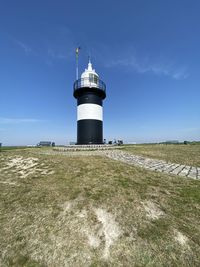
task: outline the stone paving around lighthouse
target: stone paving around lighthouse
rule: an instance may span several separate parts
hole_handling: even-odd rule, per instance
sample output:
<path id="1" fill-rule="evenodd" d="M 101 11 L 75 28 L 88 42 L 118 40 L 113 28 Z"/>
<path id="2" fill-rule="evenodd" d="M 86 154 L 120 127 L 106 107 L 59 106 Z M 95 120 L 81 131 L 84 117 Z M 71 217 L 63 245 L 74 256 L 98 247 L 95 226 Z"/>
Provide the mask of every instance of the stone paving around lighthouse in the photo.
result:
<path id="1" fill-rule="evenodd" d="M 143 156 L 136 155 L 121 151 L 117 150 L 107 151 L 109 150 L 105 151 L 101 151 L 101 153 L 110 158 L 121 161 L 125 163 L 134 165 L 142 167 L 150 170 L 171 174 L 177 175 L 194 179 L 200 179 L 200 168 L 198 167 L 189 166 L 185 165 L 172 163 L 161 160 L 143 157 Z"/>
<path id="2" fill-rule="evenodd" d="M 78 151 L 63 149 L 55 150 L 49 150 L 40 152 L 40 154 L 46 154 L 53 155 L 58 154 L 68 156 L 105 156 L 110 158 L 116 160 L 129 164 L 137 166 L 148 169 L 149 170 L 161 172 L 169 174 L 178 175 L 184 177 L 195 179 L 199 179 L 200 181 L 200 167 L 197 167 L 167 162 L 163 160 L 154 159 L 141 156 L 126 152 L 123 151 L 118 149 L 114 149 L 102 150 L 101 148 L 97 148 L 94 150 L 86 151 L 80 150 L 82 151 Z"/>

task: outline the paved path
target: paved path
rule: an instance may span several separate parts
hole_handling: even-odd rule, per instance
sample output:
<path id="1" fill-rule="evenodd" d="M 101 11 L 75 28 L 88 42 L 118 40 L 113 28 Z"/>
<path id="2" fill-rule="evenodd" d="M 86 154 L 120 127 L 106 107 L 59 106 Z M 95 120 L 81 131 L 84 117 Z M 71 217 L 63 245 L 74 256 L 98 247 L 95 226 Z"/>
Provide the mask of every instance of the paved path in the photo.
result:
<path id="1" fill-rule="evenodd" d="M 142 167 L 151 170 L 170 174 L 179 175 L 181 176 L 200 180 L 200 167 L 196 167 L 178 164 L 167 162 L 163 160 L 154 159 L 136 155 L 126 152 L 119 150 L 104 150 L 82 151 L 76 151 L 58 150 L 60 151 L 52 150 L 46 150 L 44 151 L 40 151 L 40 154 L 57 155 L 55 154 L 70 156 L 106 156 L 115 160 L 117 160 L 125 163 Z"/>
<path id="2" fill-rule="evenodd" d="M 102 153 L 105 155 L 110 158 L 124 162 L 130 164 L 138 166 L 143 167 L 150 170 L 172 174 L 187 177 L 195 179 L 200 179 L 200 168 L 184 165 L 172 163 L 167 163 L 166 161 L 162 160 L 154 159 L 136 155 L 121 151 L 117 151 L 111 150 L 113 151 L 101 151 L 101 155 Z"/>

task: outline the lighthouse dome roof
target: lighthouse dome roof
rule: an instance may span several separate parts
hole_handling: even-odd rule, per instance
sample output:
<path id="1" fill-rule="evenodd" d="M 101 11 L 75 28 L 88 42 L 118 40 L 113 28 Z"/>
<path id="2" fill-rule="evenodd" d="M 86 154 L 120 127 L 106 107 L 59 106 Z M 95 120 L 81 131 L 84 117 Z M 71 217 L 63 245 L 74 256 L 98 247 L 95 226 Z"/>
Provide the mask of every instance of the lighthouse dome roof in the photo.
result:
<path id="1" fill-rule="evenodd" d="M 92 68 L 92 64 L 90 60 L 89 61 L 87 70 L 86 68 L 85 71 L 82 73 L 81 78 L 84 79 L 82 78 L 87 78 L 91 77 L 91 73 L 92 74 L 98 77 L 99 77 L 97 73 L 96 74 L 95 69 Z"/>

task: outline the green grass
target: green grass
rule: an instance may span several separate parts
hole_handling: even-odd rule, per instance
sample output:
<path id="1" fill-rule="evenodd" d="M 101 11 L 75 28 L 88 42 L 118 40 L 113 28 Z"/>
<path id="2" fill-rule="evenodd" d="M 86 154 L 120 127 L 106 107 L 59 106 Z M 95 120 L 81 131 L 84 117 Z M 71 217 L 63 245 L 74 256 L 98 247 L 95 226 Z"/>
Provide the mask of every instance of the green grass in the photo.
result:
<path id="1" fill-rule="evenodd" d="M 200 230 L 199 226 L 200 208 L 200 200 L 199 196 L 200 182 L 176 176 L 171 176 L 138 168 L 105 158 L 94 156 L 77 156 L 45 155 L 39 154 L 41 150 L 35 149 L 20 151 L 8 151 L 0 155 L 0 223 L 0 266 L 62 266 L 180 266 L 199 266 L 200 258 Z M 34 172 L 23 178 L 13 165 L 11 169 L 5 169 L 7 162 L 20 156 L 26 159 L 31 157 L 39 158 Z M 106 242 L 106 235 L 102 224 L 95 212 L 96 208 L 103 210 L 108 216 L 107 234 L 112 238 L 112 232 L 118 227 L 120 234 L 109 247 L 109 255 L 104 257 Z M 89 241 L 91 236 L 99 240 L 98 247 L 92 246 Z M 49 174 L 42 174 L 42 169 L 46 169 Z M 114 220 L 113 227 L 108 225 Z"/>
<path id="2" fill-rule="evenodd" d="M 145 145 L 126 145 L 122 147 L 123 150 L 129 152 L 139 155 L 140 155 L 153 158 L 165 160 L 169 162 L 182 164 L 200 167 L 200 144 L 190 144 L 186 145 L 172 144 L 168 145 L 164 144 L 149 144 Z"/>
<path id="3" fill-rule="evenodd" d="M 1 147 L 0 148 L 0 152 L 9 151 L 7 150 L 11 151 L 9 150 L 23 149 L 27 149 L 27 147 L 25 146 L 3 146 Z"/>

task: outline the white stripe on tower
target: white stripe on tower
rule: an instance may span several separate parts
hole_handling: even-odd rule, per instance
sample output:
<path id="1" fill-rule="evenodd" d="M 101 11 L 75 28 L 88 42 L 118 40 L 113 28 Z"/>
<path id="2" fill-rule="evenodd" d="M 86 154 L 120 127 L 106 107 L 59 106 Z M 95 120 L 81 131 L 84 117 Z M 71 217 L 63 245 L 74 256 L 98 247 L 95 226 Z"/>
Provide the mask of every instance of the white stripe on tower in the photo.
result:
<path id="1" fill-rule="evenodd" d="M 78 105 L 77 110 L 77 121 L 86 119 L 97 120 L 103 121 L 103 110 L 102 106 L 96 104 L 86 103 L 88 104 L 84 104 Z"/>

